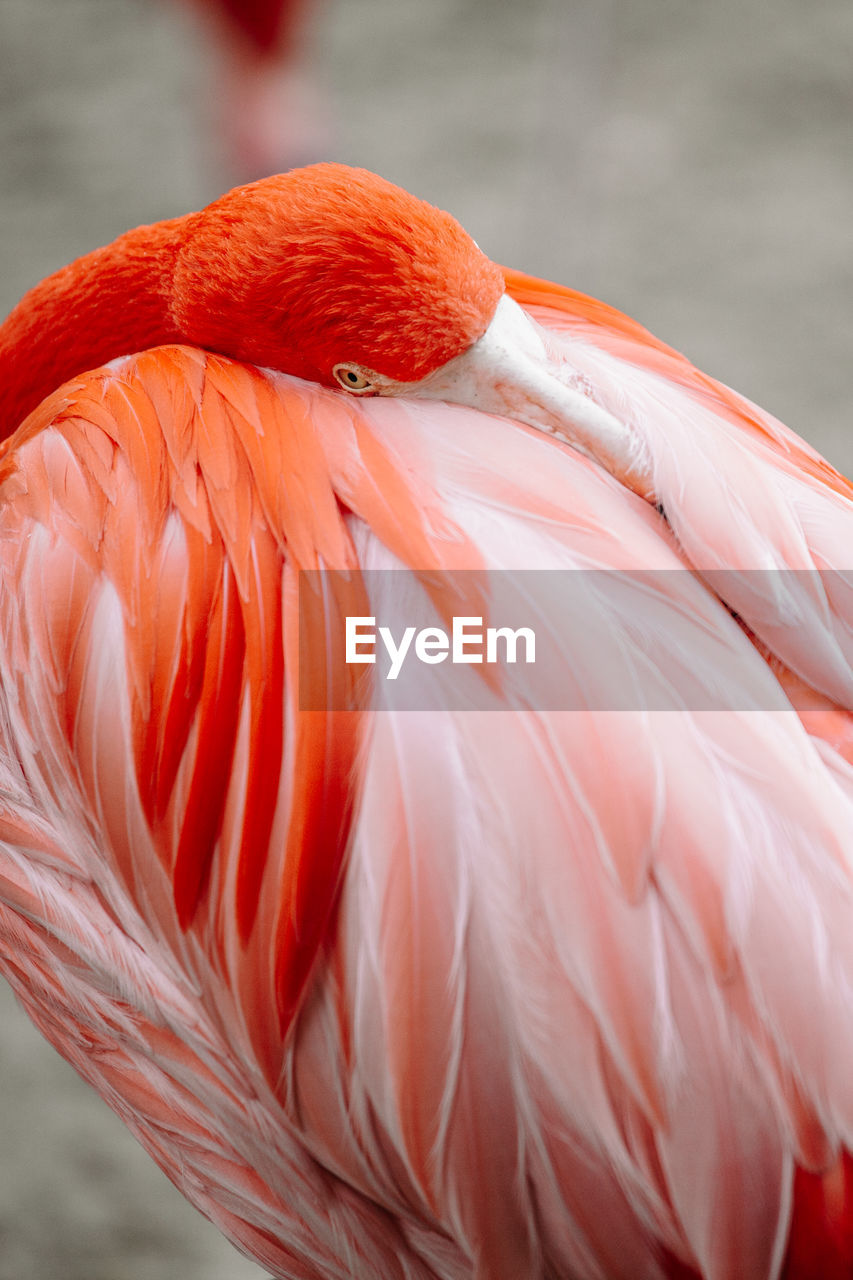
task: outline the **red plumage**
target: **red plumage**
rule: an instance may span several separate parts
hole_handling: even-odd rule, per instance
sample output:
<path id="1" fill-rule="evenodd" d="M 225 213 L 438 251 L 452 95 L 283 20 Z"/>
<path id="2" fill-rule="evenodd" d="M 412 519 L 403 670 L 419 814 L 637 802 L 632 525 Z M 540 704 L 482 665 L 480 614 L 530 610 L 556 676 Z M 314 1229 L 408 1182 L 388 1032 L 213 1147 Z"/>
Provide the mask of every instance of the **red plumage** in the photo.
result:
<path id="1" fill-rule="evenodd" d="M 234 189 L 200 213 L 137 229 L 67 266 L 31 290 L 0 329 L 0 357 L 6 376 L 0 391 L 0 418 L 7 434 L 50 390 L 72 375 L 123 354 L 165 342 L 183 342 L 334 386 L 332 367 L 342 352 L 397 380 L 416 381 L 466 348 L 484 331 L 504 287 L 502 275 L 452 217 L 365 171 L 325 163 Z M 397 319 L 390 327 L 386 318 L 392 309 Z"/>

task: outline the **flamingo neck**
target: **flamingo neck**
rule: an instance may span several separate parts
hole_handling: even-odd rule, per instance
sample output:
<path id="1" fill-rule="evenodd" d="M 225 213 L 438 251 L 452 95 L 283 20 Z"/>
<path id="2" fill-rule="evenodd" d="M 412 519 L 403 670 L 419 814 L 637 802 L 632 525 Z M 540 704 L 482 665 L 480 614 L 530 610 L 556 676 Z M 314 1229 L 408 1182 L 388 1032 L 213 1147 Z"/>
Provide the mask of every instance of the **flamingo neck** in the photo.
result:
<path id="1" fill-rule="evenodd" d="M 0 327 L 0 440 L 10 435 L 41 400 L 70 378 L 120 356 L 168 342 L 182 341 L 183 337 L 171 316 L 172 281 L 184 218 L 138 228 L 68 265 L 31 289 Z"/>

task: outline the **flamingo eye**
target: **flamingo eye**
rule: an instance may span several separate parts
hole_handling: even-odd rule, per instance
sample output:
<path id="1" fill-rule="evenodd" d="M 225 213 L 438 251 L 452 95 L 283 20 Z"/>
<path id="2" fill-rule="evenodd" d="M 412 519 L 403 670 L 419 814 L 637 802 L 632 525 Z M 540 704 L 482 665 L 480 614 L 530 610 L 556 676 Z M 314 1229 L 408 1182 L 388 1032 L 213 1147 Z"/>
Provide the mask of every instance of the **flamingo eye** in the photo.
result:
<path id="1" fill-rule="evenodd" d="M 373 384 L 364 374 L 358 366 L 346 364 L 336 364 L 332 371 L 334 376 L 342 387 L 346 390 L 353 393 L 364 393 L 373 390 Z"/>

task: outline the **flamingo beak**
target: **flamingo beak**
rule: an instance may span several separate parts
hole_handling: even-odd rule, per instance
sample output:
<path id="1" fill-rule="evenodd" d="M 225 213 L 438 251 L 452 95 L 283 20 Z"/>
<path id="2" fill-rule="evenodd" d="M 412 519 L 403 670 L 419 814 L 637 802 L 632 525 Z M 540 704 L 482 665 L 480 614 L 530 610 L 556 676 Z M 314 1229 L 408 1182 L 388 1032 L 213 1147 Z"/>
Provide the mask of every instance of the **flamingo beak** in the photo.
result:
<path id="1" fill-rule="evenodd" d="M 451 402 L 515 419 L 568 443 L 612 473 L 619 481 L 649 501 L 654 501 L 650 460 L 638 435 L 578 388 L 567 384 L 566 373 L 550 360 L 538 329 L 518 304 L 504 294 L 485 333 L 465 351 L 442 366 L 412 389 L 417 396 Z"/>

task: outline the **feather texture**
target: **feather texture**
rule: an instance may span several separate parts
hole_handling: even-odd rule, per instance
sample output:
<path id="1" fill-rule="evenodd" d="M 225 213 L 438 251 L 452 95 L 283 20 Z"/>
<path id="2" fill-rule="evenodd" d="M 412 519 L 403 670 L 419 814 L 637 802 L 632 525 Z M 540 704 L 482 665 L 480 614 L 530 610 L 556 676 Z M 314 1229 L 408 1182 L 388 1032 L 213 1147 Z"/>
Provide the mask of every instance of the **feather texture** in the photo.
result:
<path id="1" fill-rule="evenodd" d="M 847 1081 L 853 1006 L 848 595 L 842 584 L 771 610 L 750 570 L 796 570 L 842 569 L 852 525 L 849 488 L 800 442 L 611 312 L 510 272 L 507 286 L 548 329 L 550 347 L 601 403 L 628 414 L 647 441 L 666 518 L 565 445 L 503 418 L 412 400 L 350 402 L 318 387 L 180 347 L 159 348 L 76 379 L 38 407 L 0 458 L 0 963 L 37 1025 L 120 1114 L 185 1195 L 277 1277 L 431 1278 L 797 1277 L 850 1274 L 853 1098 Z M 454 676 L 474 704 L 400 710 L 391 690 L 354 677 L 331 640 L 342 617 L 400 609 L 398 578 L 434 623 L 454 612 L 463 569 L 488 575 L 530 569 L 606 572 L 611 591 L 585 590 L 583 612 L 550 595 L 536 619 L 558 655 L 547 678 L 575 692 L 585 710 L 549 710 L 511 674 L 489 684 L 474 667 Z M 636 701 L 621 710 L 600 710 L 602 687 L 624 678 Z M 701 710 L 695 691 L 723 689 L 727 710 Z M 300 595 L 300 570 L 324 570 L 321 591 Z M 733 468 L 752 477 L 748 509 Z M 640 602 L 637 574 L 656 574 Z"/>

